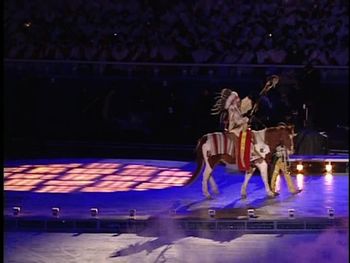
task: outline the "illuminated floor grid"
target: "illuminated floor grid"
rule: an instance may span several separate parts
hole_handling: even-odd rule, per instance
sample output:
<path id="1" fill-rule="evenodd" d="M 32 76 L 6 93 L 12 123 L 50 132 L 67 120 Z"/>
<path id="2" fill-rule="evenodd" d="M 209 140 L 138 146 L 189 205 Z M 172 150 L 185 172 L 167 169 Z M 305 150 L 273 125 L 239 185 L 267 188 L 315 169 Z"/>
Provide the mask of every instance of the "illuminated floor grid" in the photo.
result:
<path id="1" fill-rule="evenodd" d="M 324 217 L 328 208 L 333 208 L 337 217 L 348 217 L 348 174 L 297 174 L 293 175 L 293 181 L 298 188 L 303 190 L 299 195 L 291 195 L 288 191 L 283 175 L 278 181 L 277 187 L 280 191 L 280 195 L 274 199 L 267 199 L 260 175 L 256 172 L 247 187 L 248 199 L 240 199 L 240 188 L 245 177 L 239 172 L 233 172 L 222 166 L 217 167 L 213 174 L 221 193 L 212 200 L 206 200 L 203 196 L 201 190 L 201 180 L 199 179 L 189 186 L 183 186 L 191 178 L 191 173 L 195 168 L 195 162 L 185 162 L 150 160 L 104 159 L 53 159 L 51 160 L 28 160 L 7 162 L 4 166 L 5 215 L 12 215 L 12 208 L 16 206 L 21 207 L 21 215 L 46 217 L 51 216 L 51 207 L 60 207 L 62 217 L 89 217 L 91 207 L 97 207 L 101 216 L 110 217 L 127 214 L 130 209 L 135 209 L 138 215 L 160 216 L 173 211 L 180 214 L 207 216 L 207 209 L 214 209 L 220 212 L 235 209 L 255 208 L 258 216 L 262 219 L 286 218 L 289 207 L 295 209 L 295 217 Z"/>
<path id="2" fill-rule="evenodd" d="M 4 167 L 4 174 L 5 179 L 4 188 L 5 191 L 28 191 L 40 193 L 58 193 L 81 192 L 112 192 L 136 190 L 141 191 L 151 189 L 161 189 L 176 186 L 182 186 L 191 176 L 191 172 L 187 171 L 182 171 L 178 168 L 168 168 L 154 165 L 134 164 L 126 164 L 126 163 L 102 161 L 103 162 L 81 163 L 62 163 L 21 165 L 12 167 Z"/>

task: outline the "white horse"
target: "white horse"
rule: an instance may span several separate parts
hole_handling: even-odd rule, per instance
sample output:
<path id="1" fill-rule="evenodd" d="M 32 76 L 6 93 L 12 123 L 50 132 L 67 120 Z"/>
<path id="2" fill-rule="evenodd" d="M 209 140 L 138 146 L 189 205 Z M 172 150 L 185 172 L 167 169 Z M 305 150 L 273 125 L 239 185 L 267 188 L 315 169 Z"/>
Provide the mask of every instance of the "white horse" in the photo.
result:
<path id="1" fill-rule="evenodd" d="M 202 191 L 204 196 L 209 199 L 213 198 L 209 192 L 208 185 L 208 181 L 214 194 L 220 194 L 216 183 L 212 175 L 213 170 L 217 164 L 221 162 L 228 164 L 236 164 L 236 156 L 235 152 L 237 147 L 236 144 L 237 138 L 234 134 L 225 132 L 216 132 L 204 135 L 200 138 L 196 148 L 197 158 L 197 166 L 192 177 L 187 184 L 192 183 L 200 174 L 204 165 L 204 169 L 202 183 Z M 253 137 L 254 145 L 252 145 L 250 158 L 252 166 L 245 174 L 245 178 L 241 190 L 241 194 L 242 198 L 246 198 L 247 194 L 246 191 L 247 185 L 256 168 L 259 170 L 264 184 L 266 193 L 268 197 L 273 197 L 276 195 L 271 190 L 268 181 L 268 165 L 271 155 L 275 152 L 278 145 L 283 145 L 287 148 L 289 153 L 293 153 L 293 138 L 294 126 L 280 126 L 278 127 L 273 127 L 258 131 L 253 131 Z"/>

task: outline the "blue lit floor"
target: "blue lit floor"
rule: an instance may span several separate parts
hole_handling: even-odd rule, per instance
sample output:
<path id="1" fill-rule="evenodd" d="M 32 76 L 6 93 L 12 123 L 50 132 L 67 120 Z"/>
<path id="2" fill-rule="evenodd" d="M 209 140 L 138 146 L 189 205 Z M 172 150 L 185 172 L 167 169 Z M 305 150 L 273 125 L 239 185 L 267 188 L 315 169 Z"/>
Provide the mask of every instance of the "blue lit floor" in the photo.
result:
<path id="1" fill-rule="evenodd" d="M 4 171 L 5 199 L 4 215 L 12 215 L 12 207 L 17 206 L 21 207 L 21 216 L 34 216 L 51 217 L 51 207 L 59 207 L 61 217 L 90 218 L 90 208 L 95 207 L 99 209 L 99 216 L 103 217 L 126 216 L 130 209 L 136 209 L 136 216 L 160 216 L 174 210 L 179 215 L 192 215 L 201 210 L 211 208 L 219 210 L 225 210 L 254 207 L 260 219 L 276 219 L 287 218 L 287 212 L 289 208 L 295 209 L 295 217 L 326 217 L 328 207 L 334 208 L 336 217 L 348 217 L 349 196 L 348 174 L 327 175 L 321 174 L 306 175 L 293 178 L 295 185 L 304 190 L 297 195 L 290 195 L 282 175 L 280 182 L 280 195 L 274 199 L 267 199 L 260 175 L 258 173 L 253 176 L 248 186 L 248 198 L 243 201 L 240 197 L 240 188 L 244 178 L 243 174 L 238 172 L 230 172 L 223 166 L 217 167 L 213 174 L 221 193 L 213 200 L 205 200 L 201 192 L 201 180 L 199 179 L 189 186 L 184 186 L 195 166 L 194 162 L 161 161 L 153 160 L 97 159 L 55 159 L 53 160 L 30 160 L 5 163 Z"/>

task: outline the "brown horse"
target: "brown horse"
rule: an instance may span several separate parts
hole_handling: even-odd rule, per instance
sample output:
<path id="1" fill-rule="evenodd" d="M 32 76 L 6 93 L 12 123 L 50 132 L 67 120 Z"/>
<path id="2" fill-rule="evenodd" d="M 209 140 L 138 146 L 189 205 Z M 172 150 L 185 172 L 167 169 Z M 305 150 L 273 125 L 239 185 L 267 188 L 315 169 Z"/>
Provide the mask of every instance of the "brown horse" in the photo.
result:
<path id="1" fill-rule="evenodd" d="M 189 184 L 193 182 L 200 174 L 204 166 L 205 166 L 203 174 L 202 185 L 202 192 L 209 200 L 211 197 L 208 188 L 208 181 L 215 195 L 219 193 L 218 188 L 212 175 L 212 172 L 216 165 L 220 163 L 229 164 L 236 164 L 236 159 L 237 137 L 231 133 L 223 132 L 216 132 L 204 135 L 199 140 L 196 148 L 197 160 L 197 167 L 188 183 Z M 294 148 L 293 144 L 294 126 L 277 126 L 258 131 L 253 131 L 253 147 L 251 147 L 251 168 L 245 174 L 245 178 L 241 190 L 242 199 L 246 197 L 246 187 L 255 169 L 258 168 L 261 174 L 265 187 L 266 192 L 269 197 L 274 197 L 275 195 L 271 190 L 268 181 L 268 164 L 271 160 L 271 156 L 276 152 L 276 146 L 283 145 L 289 154 L 293 153 Z"/>

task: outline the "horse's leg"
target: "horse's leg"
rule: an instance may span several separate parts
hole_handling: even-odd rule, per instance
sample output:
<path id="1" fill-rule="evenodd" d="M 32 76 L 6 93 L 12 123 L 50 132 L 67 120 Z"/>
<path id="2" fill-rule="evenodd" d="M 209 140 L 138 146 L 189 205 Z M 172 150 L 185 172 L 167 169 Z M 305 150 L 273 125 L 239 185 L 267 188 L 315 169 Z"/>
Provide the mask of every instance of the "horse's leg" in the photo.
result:
<path id="1" fill-rule="evenodd" d="M 202 187 L 202 192 L 204 196 L 209 199 L 211 198 L 211 196 L 208 190 L 208 181 L 211 176 L 212 170 L 213 170 L 211 166 L 210 165 L 208 154 L 207 154 L 210 148 L 209 148 L 210 146 L 206 143 L 204 144 L 203 145 L 202 150 L 205 163 L 205 168 L 203 172 Z"/>
<path id="2" fill-rule="evenodd" d="M 267 164 L 265 160 L 261 161 L 263 162 L 258 162 L 255 164 L 256 166 L 259 170 L 265 187 L 266 192 L 269 197 L 274 197 L 275 195 L 271 190 L 269 185 L 268 182 L 268 173 L 267 168 L 268 168 Z"/>
<path id="3" fill-rule="evenodd" d="M 210 163 L 207 163 L 204 170 L 203 174 L 202 187 L 202 191 L 205 197 L 209 199 L 211 199 L 211 196 L 208 190 L 208 182 L 211 177 L 212 169 L 209 164 Z"/>
<path id="4" fill-rule="evenodd" d="M 241 198 L 244 199 L 247 197 L 246 188 L 247 190 L 247 185 L 256 168 L 255 167 L 253 168 L 249 169 L 251 170 L 246 171 L 244 181 L 241 188 Z"/>
<path id="5" fill-rule="evenodd" d="M 209 162 L 211 167 L 214 167 L 211 169 L 214 169 L 215 165 L 221 160 L 228 161 L 229 163 L 230 159 L 226 157 L 228 156 L 222 155 L 216 155 L 215 157 L 211 158 L 210 162 Z M 214 194 L 218 195 L 220 193 L 218 189 L 218 187 L 212 174 L 211 172 L 209 179 L 209 183 Z"/>
<path id="6" fill-rule="evenodd" d="M 213 189 L 214 194 L 218 195 L 219 193 L 219 191 L 216 183 L 213 176 L 212 175 L 212 171 L 209 178 L 209 183 L 211 187 L 212 191 Z"/>

